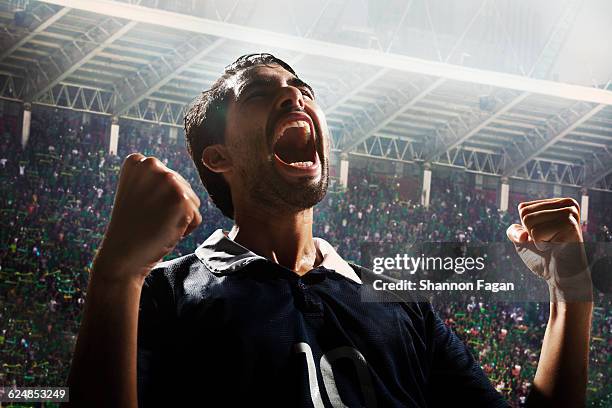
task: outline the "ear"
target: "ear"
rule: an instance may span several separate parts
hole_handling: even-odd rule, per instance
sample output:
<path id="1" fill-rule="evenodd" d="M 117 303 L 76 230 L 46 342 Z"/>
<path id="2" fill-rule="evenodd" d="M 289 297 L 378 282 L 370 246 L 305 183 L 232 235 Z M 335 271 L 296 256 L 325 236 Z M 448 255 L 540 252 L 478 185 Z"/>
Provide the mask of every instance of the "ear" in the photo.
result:
<path id="1" fill-rule="evenodd" d="M 216 173 L 224 173 L 230 171 L 232 167 L 232 162 L 228 152 L 225 146 L 220 144 L 214 144 L 206 147 L 202 154 L 202 161 L 205 166 L 210 170 Z"/>

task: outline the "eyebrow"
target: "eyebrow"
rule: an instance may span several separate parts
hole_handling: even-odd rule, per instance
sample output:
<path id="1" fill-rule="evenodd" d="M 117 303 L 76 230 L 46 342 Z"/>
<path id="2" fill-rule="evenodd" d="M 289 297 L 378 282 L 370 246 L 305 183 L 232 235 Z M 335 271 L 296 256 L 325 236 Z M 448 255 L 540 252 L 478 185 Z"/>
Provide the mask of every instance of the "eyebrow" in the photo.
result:
<path id="1" fill-rule="evenodd" d="M 276 81 L 276 77 L 265 77 L 263 78 L 259 78 L 249 82 L 247 82 L 240 86 L 238 93 L 239 96 L 249 89 L 261 87 L 267 87 L 271 85 Z M 315 95 L 314 91 L 311 86 L 299 78 L 294 76 L 287 80 L 287 84 L 292 86 L 299 87 L 305 87 L 311 92 L 313 96 Z"/>
<path id="2" fill-rule="evenodd" d="M 314 97 L 314 91 L 311 86 L 299 78 L 297 77 L 293 77 L 287 81 L 288 84 L 297 87 L 306 87 L 312 94 Z"/>

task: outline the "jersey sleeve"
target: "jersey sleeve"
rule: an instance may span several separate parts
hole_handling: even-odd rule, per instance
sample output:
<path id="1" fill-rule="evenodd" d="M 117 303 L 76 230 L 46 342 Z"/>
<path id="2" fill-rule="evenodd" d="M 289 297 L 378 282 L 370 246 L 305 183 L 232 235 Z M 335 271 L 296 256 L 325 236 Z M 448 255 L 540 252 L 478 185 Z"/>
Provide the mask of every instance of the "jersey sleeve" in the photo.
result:
<path id="1" fill-rule="evenodd" d="M 145 280 L 141 294 L 139 308 L 137 345 L 137 386 L 138 404 L 140 408 L 154 406 L 158 396 L 156 391 L 168 386 L 168 382 L 165 376 L 167 369 L 167 361 L 171 358 L 168 354 L 173 349 L 170 344 L 170 334 L 172 330 L 172 317 L 173 303 L 170 288 L 165 278 L 163 269 L 154 269 Z"/>
<path id="2" fill-rule="evenodd" d="M 429 401 L 431 406 L 459 406 L 482 407 L 510 407 L 502 395 L 496 391 L 464 342 L 430 309 L 428 319 L 429 327 L 433 335 L 431 345 L 432 349 L 430 379 L 428 393 Z"/>

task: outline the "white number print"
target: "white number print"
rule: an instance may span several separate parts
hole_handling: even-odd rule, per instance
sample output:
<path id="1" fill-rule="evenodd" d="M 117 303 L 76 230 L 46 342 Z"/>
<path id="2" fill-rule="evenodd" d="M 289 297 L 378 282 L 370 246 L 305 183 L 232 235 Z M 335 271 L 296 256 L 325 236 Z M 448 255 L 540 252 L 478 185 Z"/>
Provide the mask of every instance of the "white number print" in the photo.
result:
<path id="1" fill-rule="evenodd" d="M 339 359 L 346 358 L 352 362 L 355 368 L 360 387 L 364 397 L 365 403 L 364 408 L 375 408 L 377 405 L 371 377 L 368 368 L 367 362 L 362 354 L 357 349 L 346 346 L 334 349 L 326 353 L 322 356 L 319 364 L 324 384 L 324 388 L 328 396 L 331 403 L 334 408 L 348 408 L 346 404 L 342 401 L 337 388 L 332 368 L 332 364 Z M 302 342 L 297 344 L 293 347 L 296 353 L 304 353 L 306 358 L 311 398 L 315 408 L 324 408 L 324 406 L 319 387 L 315 362 L 311 347 L 306 343 Z"/>

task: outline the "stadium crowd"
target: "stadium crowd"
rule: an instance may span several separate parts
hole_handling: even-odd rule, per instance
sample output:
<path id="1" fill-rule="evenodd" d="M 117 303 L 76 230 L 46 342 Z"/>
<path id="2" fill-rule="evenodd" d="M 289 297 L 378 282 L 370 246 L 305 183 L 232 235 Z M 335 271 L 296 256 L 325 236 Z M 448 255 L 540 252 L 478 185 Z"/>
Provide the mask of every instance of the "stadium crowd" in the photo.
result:
<path id="1" fill-rule="evenodd" d="M 165 130 L 155 125 L 122 122 L 118 156 L 107 155 L 108 119 L 62 110 L 34 107 L 30 139 L 25 150 L 21 149 L 19 121 L 14 117 L 0 116 L 0 224 L 0 386 L 60 386 L 65 384 L 80 318 L 92 259 L 108 221 L 122 158 L 135 151 L 158 158 L 185 177 L 200 197 L 207 197 L 194 166 L 186 151 L 182 136 L 172 140 Z M 360 262 L 362 242 L 388 242 L 402 245 L 413 242 L 500 242 L 505 240 L 505 228 L 516 219 L 515 209 L 501 213 L 483 192 L 449 180 L 435 179 L 429 209 L 398 194 L 397 178 L 374 174 L 366 169 L 351 169 L 348 189 L 344 190 L 334 187 L 315 210 L 315 234 L 336 245 L 339 253 L 348 260 Z M 495 386 L 515 407 L 523 404 L 533 378 L 548 315 L 548 303 L 486 303 L 473 299 L 469 302 L 436 305 L 440 315 L 470 347 Z M 612 406 L 612 388 L 609 383 L 612 373 L 612 320 L 609 302 L 596 305 L 593 324 L 589 384 L 589 407 Z M 166 260 L 190 253 L 216 228 L 230 229 L 231 224 L 209 200 L 202 200 L 203 223 L 194 233 L 183 239 Z M 587 235 L 588 239 L 607 239 L 609 232 L 602 227 Z"/>

